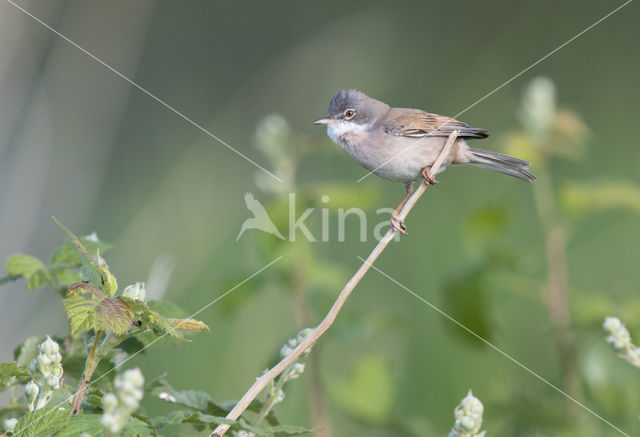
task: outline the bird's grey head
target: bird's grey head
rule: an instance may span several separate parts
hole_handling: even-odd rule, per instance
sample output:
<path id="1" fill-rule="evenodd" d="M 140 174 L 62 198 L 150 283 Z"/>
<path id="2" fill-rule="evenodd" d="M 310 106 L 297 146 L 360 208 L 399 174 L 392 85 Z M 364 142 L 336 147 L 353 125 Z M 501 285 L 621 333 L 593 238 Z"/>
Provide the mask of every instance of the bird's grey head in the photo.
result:
<path id="1" fill-rule="evenodd" d="M 348 122 L 360 125 L 364 125 L 376 120 L 389 109 L 388 105 L 370 97 L 363 93 L 355 89 L 344 89 L 337 92 L 332 98 L 329 107 L 328 112 L 326 116 L 314 122 L 314 124 L 324 124 L 328 125 L 338 122 Z"/>

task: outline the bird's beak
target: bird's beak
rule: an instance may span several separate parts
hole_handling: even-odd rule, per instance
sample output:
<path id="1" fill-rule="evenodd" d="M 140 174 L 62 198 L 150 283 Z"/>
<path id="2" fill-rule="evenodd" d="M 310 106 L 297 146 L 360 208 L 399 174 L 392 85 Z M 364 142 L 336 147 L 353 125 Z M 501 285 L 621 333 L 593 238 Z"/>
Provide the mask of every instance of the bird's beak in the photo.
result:
<path id="1" fill-rule="evenodd" d="M 336 120 L 332 118 L 328 115 L 318 119 L 313 122 L 314 125 L 327 125 L 335 123 Z"/>

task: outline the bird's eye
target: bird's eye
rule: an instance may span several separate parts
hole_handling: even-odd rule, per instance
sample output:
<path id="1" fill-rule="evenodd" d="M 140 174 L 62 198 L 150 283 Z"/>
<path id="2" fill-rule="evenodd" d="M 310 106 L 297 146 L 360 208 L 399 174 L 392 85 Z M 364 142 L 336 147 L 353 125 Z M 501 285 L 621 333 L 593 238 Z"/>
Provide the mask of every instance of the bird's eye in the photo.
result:
<path id="1" fill-rule="evenodd" d="M 351 109 L 347 109 L 344 113 L 345 118 L 349 119 L 353 118 L 355 114 L 355 110 Z"/>

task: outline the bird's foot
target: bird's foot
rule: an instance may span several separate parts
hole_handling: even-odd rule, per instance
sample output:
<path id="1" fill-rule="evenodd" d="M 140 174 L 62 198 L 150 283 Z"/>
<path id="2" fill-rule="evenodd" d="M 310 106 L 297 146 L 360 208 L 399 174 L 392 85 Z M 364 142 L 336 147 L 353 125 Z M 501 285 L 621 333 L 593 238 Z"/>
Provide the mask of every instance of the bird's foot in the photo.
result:
<path id="1" fill-rule="evenodd" d="M 441 183 L 431 175 L 431 168 L 432 167 L 428 166 L 424 168 L 423 168 L 421 172 L 421 174 L 426 185 L 433 185 Z"/>
<path id="2" fill-rule="evenodd" d="M 404 220 L 402 220 L 398 217 L 396 213 L 392 213 L 390 220 L 390 225 L 393 230 L 399 232 L 404 235 L 408 235 L 406 226 L 404 222 Z"/>

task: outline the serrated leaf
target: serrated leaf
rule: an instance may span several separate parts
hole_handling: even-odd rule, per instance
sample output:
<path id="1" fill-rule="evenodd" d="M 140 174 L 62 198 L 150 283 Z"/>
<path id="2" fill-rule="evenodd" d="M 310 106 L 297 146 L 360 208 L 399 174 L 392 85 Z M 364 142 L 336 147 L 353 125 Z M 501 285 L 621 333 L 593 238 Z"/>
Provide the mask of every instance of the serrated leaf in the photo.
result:
<path id="1" fill-rule="evenodd" d="M 68 289 L 67 294 L 68 297 L 75 295 L 78 293 L 84 293 L 89 294 L 99 299 L 103 299 L 105 296 L 101 289 L 99 287 L 86 283 L 78 282 L 80 283 L 75 283 L 71 285 Z"/>
<path id="2" fill-rule="evenodd" d="M 52 266 L 79 266 L 81 263 L 79 255 L 73 244 L 70 240 L 67 240 L 53 252 L 48 263 Z M 111 244 L 101 241 L 84 237 L 78 237 L 79 241 L 88 253 L 97 253 L 98 249 L 102 253 L 111 248 Z"/>
<path id="3" fill-rule="evenodd" d="M 159 416 L 151 419 L 151 425 L 155 428 L 157 428 L 168 425 L 176 425 L 184 423 L 199 424 L 203 425 L 213 423 L 219 424 L 222 423 L 232 425 L 236 423 L 236 421 L 222 417 L 210 415 L 191 410 L 177 410 L 171 412 L 164 416 Z"/>
<path id="4" fill-rule="evenodd" d="M 123 302 L 116 298 L 109 297 L 102 300 L 95 310 L 95 329 L 99 329 L 107 332 L 111 332 L 117 335 L 121 335 L 125 333 L 131 328 L 133 320 L 133 311 Z"/>
<path id="5" fill-rule="evenodd" d="M 210 331 L 210 329 L 204 322 L 193 319 L 177 319 L 171 318 L 167 320 L 169 320 L 171 324 L 178 328 L 182 330 L 195 331 Z"/>
<path id="6" fill-rule="evenodd" d="M 239 427 L 260 436 L 273 436 L 274 434 L 294 435 L 299 435 L 312 433 L 318 431 L 314 429 L 309 429 L 301 426 L 289 425 L 266 426 L 262 427 L 250 425 L 245 421 L 241 419 L 238 423 Z"/>
<path id="7" fill-rule="evenodd" d="M 101 257 L 99 249 L 96 254 L 97 262 L 97 268 L 101 271 L 105 290 L 109 296 L 113 296 L 117 291 L 118 286 L 117 281 L 114 275 L 110 271 L 108 266 L 105 260 Z"/>
<path id="8" fill-rule="evenodd" d="M 79 414 L 71 417 L 67 426 L 66 426 L 55 434 L 56 437 L 76 437 L 84 432 L 94 437 L 103 437 L 107 436 L 100 421 L 102 416 L 99 414 Z M 130 417 L 120 435 L 130 437 L 150 435 L 153 430 L 145 423 L 138 418 Z"/>
<path id="9" fill-rule="evenodd" d="M 155 335 L 162 336 L 166 335 L 178 339 L 185 339 L 180 329 L 176 328 L 169 320 L 155 311 L 151 310 L 144 302 L 128 298 L 120 295 L 118 298 L 127 304 L 135 313 L 135 319 L 141 321 L 141 329 L 151 329 Z M 144 342 L 144 333 L 137 337 Z"/>
<path id="10" fill-rule="evenodd" d="M 21 254 L 14 254 L 7 260 L 6 264 L 7 272 L 9 276 L 19 275 L 27 279 L 27 285 L 30 291 L 41 287 L 48 281 L 47 271 L 43 263 L 39 259 L 29 255 Z"/>
<path id="11" fill-rule="evenodd" d="M 76 334 L 90 329 L 101 330 L 119 335 L 126 333 L 132 326 L 134 313 L 126 303 L 117 298 L 105 297 L 101 289 L 90 284 L 80 283 L 71 285 L 68 292 L 68 297 L 63 300 L 63 305 L 70 321 L 72 334 Z"/>
<path id="12" fill-rule="evenodd" d="M 9 387 L 18 384 L 22 384 L 28 382 L 30 376 L 27 368 L 25 367 L 18 366 L 16 362 L 2 362 L 0 365 L 0 391 L 4 390 Z"/>
<path id="13" fill-rule="evenodd" d="M 81 270 L 86 281 L 91 284 L 99 287 L 105 289 L 105 279 L 103 272 L 99 267 L 97 262 L 89 254 L 86 249 L 76 236 L 60 222 L 55 217 L 54 220 L 65 232 L 72 246 L 78 255 L 78 259 L 81 265 Z"/>
<path id="14" fill-rule="evenodd" d="M 87 331 L 93 328 L 94 322 L 94 317 L 93 313 L 99 301 L 79 295 L 74 295 L 63 299 L 63 307 L 66 312 L 70 322 L 71 332 L 74 335 L 80 332 Z"/>
<path id="15" fill-rule="evenodd" d="M 20 435 L 20 437 L 34 437 L 51 435 L 66 426 L 69 421 L 69 409 L 59 409 L 55 408 L 45 408 L 28 413 L 20 418 L 14 430 L 14 435 Z"/>
<path id="16" fill-rule="evenodd" d="M 193 390 L 176 390 L 170 385 L 165 375 L 161 375 L 150 382 L 149 387 L 150 394 L 158 397 L 164 401 L 203 411 L 207 411 L 208 406 L 211 401 L 210 395 L 206 392 Z"/>

